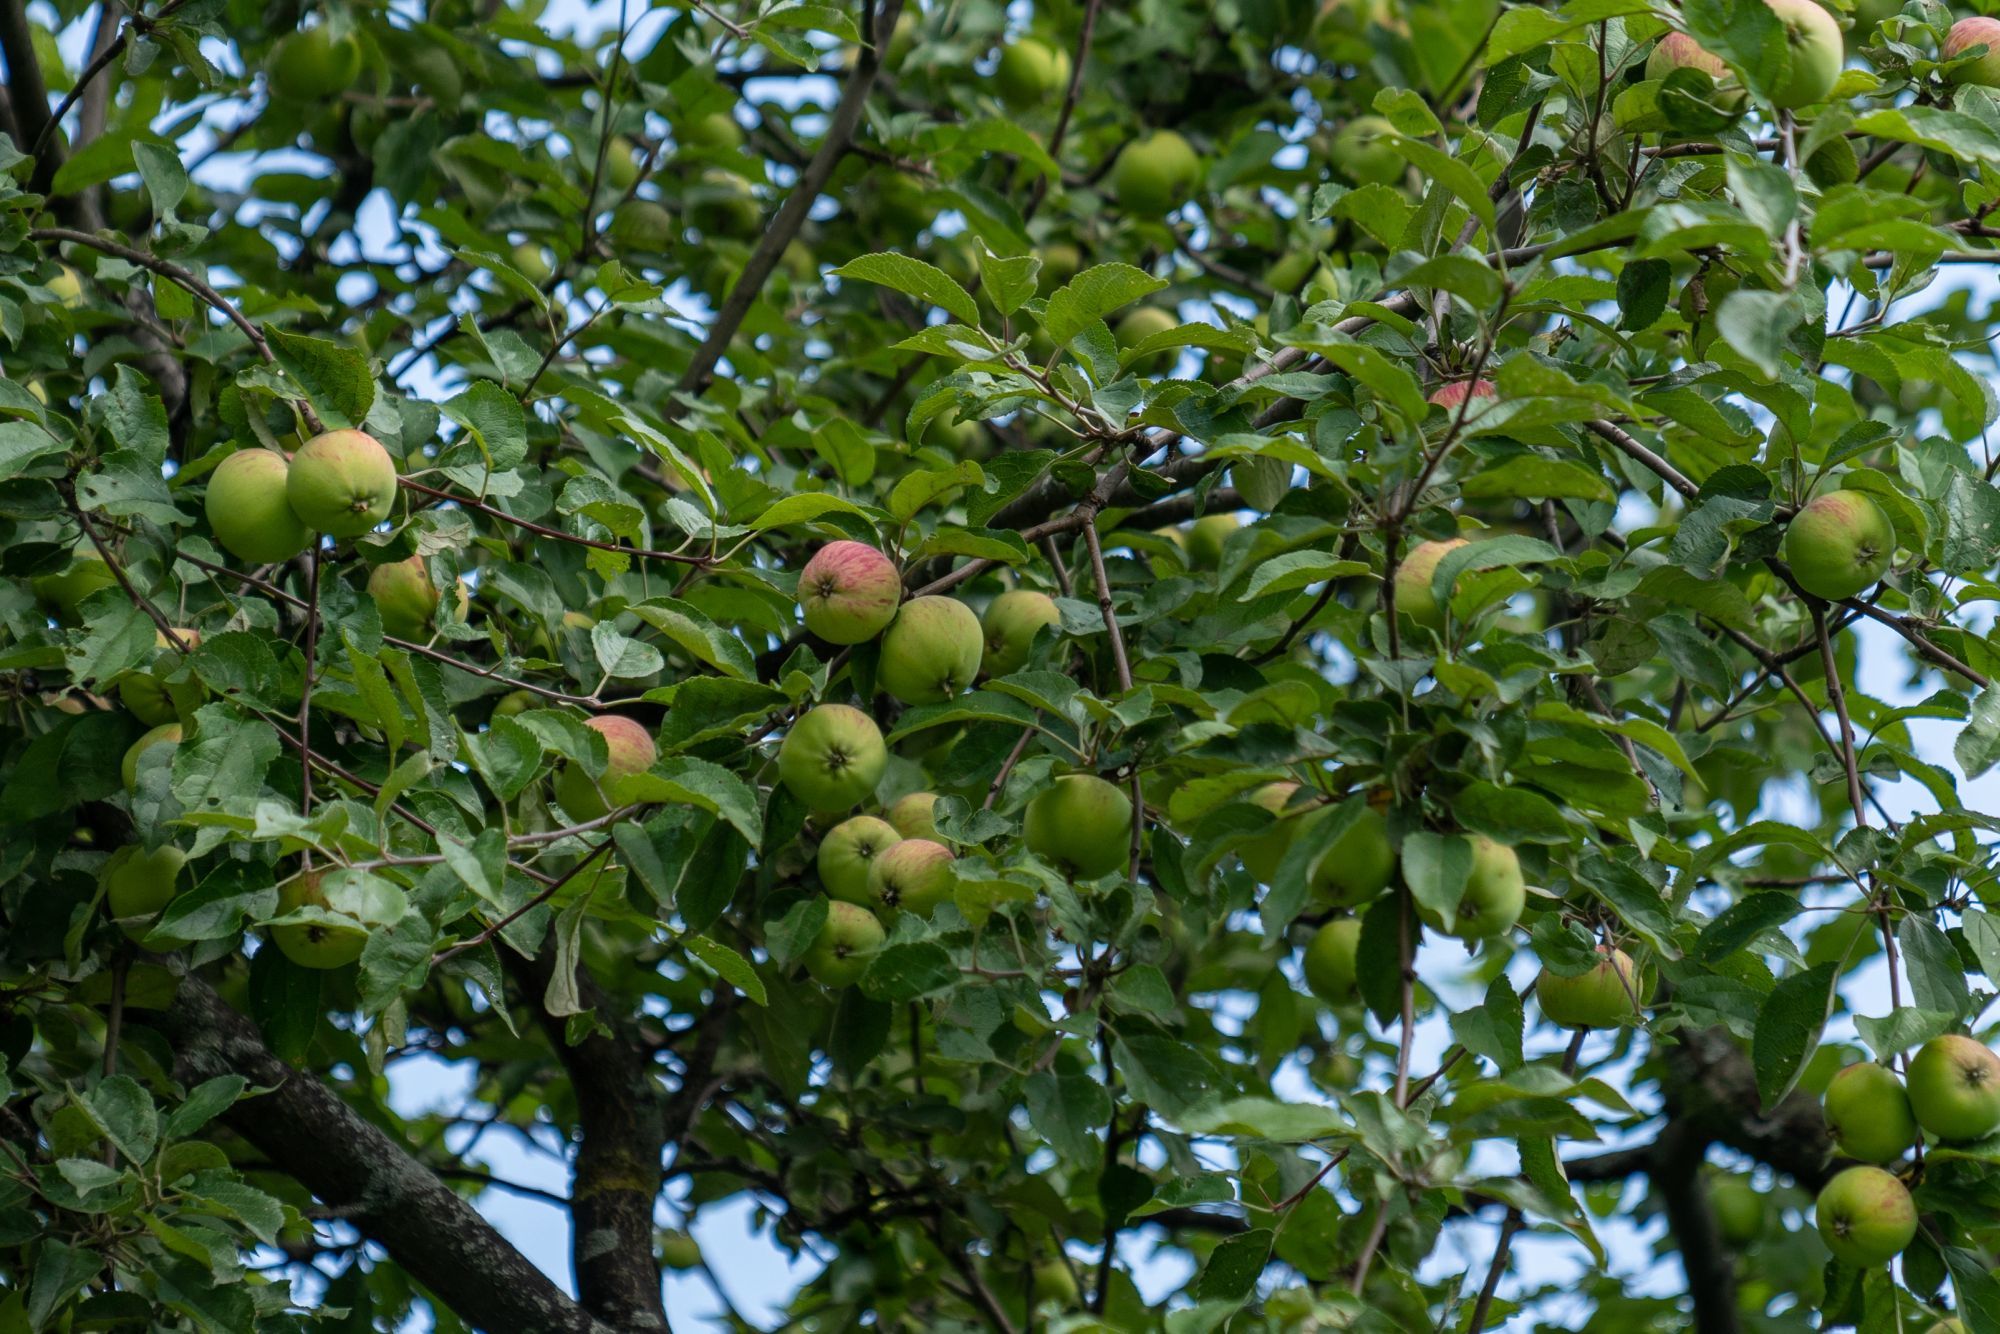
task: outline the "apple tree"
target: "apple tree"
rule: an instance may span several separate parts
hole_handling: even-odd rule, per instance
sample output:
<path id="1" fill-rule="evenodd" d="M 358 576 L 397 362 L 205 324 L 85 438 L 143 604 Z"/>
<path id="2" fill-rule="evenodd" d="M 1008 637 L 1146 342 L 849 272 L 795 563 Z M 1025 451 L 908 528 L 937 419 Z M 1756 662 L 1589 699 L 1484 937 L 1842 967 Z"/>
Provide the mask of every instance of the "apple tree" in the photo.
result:
<path id="1" fill-rule="evenodd" d="M 2000 759 L 2000 502 L 1989 320 L 2000 203 L 2000 22 L 1927 1 L 1102 0 L 620 4 L 0 0 L 0 688 L 0 1329 L 647 1331 L 669 1328 L 665 1290 L 704 1282 L 817 1331 L 1957 1330 L 2000 1334 L 2000 1061 L 1991 1050 L 2000 949 L 1990 772 Z M 571 1264 L 545 1273 L 499 1229 L 496 1139 L 561 1164 Z M 744 1293 L 712 1219 L 748 1201 L 761 1241 L 801 1257 L 797 1289 Z M 464 1078 L 455 1101 L 400 1096 L 441 1064 Z"/>

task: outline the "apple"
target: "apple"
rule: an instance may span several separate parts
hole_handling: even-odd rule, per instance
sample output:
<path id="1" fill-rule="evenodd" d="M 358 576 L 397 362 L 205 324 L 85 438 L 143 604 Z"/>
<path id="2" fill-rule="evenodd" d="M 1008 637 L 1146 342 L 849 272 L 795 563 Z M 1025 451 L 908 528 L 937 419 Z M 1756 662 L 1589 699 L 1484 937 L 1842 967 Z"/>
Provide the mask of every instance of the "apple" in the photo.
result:
<path id="1" fill-rule="evenodd" d="M 290 462 L 285 494 L 297 518 L 310 529 L 341 539 L 362 535 L 387 520 L 397 493 L 397 473 L 394 461 L 378 441 L 360 430 L 335 430 L 318 435 L 301 447 Z"/>
<path id="2" fill-rule="evenodd" d="M 625 135 L 613 135 L 605 148 L 603 172 L 605 182 L 613 191 L 622 194 L 632 189 L 639 182 L 640 166 L 637 147 Z M 586 154 L 584 160 L 587 177 L 595 162 L 594 154 Z"/>
<path id="3" fill-rule="evenodd" d="M 1396 849 L 1390 839 L 1387 819 L 1372 807 L 1363 810 L 1354 823 L 1338 838 L 1311 869 L 1309 885 L 1319 900 L 1336 906 L 1355 907 L 1373 900 L 1387 888 L 1395 869 Z M 1328 808 L 1317 819 L 1332 818 L 1332 809 Z"/>
<path id="4" fill-rule="evenodd" d="M 293 32 L 275 42 L 266 61 L 266 83 L 272 98 L 302 107 L 315 106 L 329 101 L 353 87 L 362 70 L 362 52 L 359 44 L 350 34 L 335 38 L 325 24 Z"/>
<path id="5" fill-rule="evenodd" d="M 95 555 L 76 558 L 60 573 L 34 577 L 31 586 L 37 600 L 50 617 L 63 626 L 74 627 L 84 624 L 80 605 L 99 590 L 117 586 L 118 580 L 108 563 Z"/>
<path id="6" fill-rule="evenodd" d="M 1494 398 L 1497 394 L 1497 388 L 1491 380 L 1482 378 L 1477 380 L 1466 380 L 1452 381 L 1441 385 L 1428 396 L 1428 401 L 1447 410 L 1451 414 L 1455 415 L 1461 405 L 1468 399 Z"/>
<path id="7" fill-rule="evenodd" d="M 532 691 L 524 689 L 517 689 L 508 692 L 499 699 L 492 711 L 492 716 L 496 718 L 510 718 L 535 708 L 542 707 L 542 697 Z"/>
<path id="8" fill-rule="evenodd" d="M 1160 217 L 1181 205 L 1198 186 L 1205 172 L 1200 157 L 1184 137 L 1170 130 L 1158 130 L 1128 144 L 1118 154 L 1111 173 L 1112 191 L 1124 209 L 1143 216 Z"/>
<path id="9" fill-rule="evenodd" d="M 262 565 L 287 561 L 306 550 L 312 540 L 310 531 L 294 511 L 288 499 L 289 464 L 281 453 L 261 448 L 246 448 L 229 455 L 212 471 L 206 488 L 205 513 L 216 541 L 237 558 Z"/>
<path id="10" fill-rule="evenodd" d="M 666 1268 L 677 1271 L 692 1270 L 702 1265 L 703 1258 L 700 1246 L 693 1237 L 683 1230 L 662 1230 L 658 1237 L 658 1245 L 661 1262 Z"/>
<path id="11" fill-rule="evenodd" d="M 79 308 L 85 302 L 82 278 L 77 270 L 66 264 L 58 264 L 58 272 L 43 285 L 67 309 Z"/>
<path id="12" fill-rule="evenodd" d="M 1206 571 L 1216 569 L 1219 565 L 1224 545 L 1228 537 L 1240 528 L 1241 520 L 1235 513 L 1207 515 L 1194 521 L 1187 531 L 1185 541 L 1189 569 Z"/>
<path id="13" fill-rule="evenodd" d="M 1059 241 L 1043 245 L 1039 251 L 1042 264 L 1038 274 L 1038 293 L 1046 297 L 1068 283 L 1082 267 L 1083 259 L 1080 249 L 1074 243 Z"/>
<path id="14" fill-rule="evenodd" d="M 1525 881 L 1514 849 L 1483 835 L 1470 835 L 1474 862 L 1450 934 L 1466 942 L 1488 939 L 1504 934 L 1516 924 L 1526 904 Z M 1443 929 L 1441 918 L 1423 908 L 1419 913 L 1434 929 Z"/>
<path id="15" fill-rule="evenodd" d="M 904 603 L 882 637 L 878 677 L 879 686 L 904 704 L 915 705 L 943 702 L 969 688 L 977 676 L 984 649 L 984 634 L 977 616 L 965 604 L 946 596 L 923 596 Z"/>
<path id="16" fill-rule="evenodd" d="M 877 636 L 895 619 L 902 595 L 901 576 L 893 561 L 877 549 L 859 541 L 839 540 L 820 547 L 801 572 L 798 585 L 798 598 L 806 627 L 812 633 L 834 645 L 860 644 Z"/>
<path id="17" fill-rule="evenodd" d="M 1980 1139 L 2000 1128 L 2000 1056 L 1974 1039 L 1957 1033 L 1934 1038 L 1922 1047 L 1906 1068 L 1909 1103 L 1918 1124 L 1941 1140 L 1953 1143 Z"/>
<path id="18" fill-rule="evenodd" d="M 778 758 L 780 778 L 790 792 L 815 812 L 846 810 L 871 795 L 887 764 L 887 749 L 874 719 L 854 707 L 827 703 L 810 710 L 791 727 L 781 745 Z"/>
<path id="19" fill-rule="evenodd" d="M 1113 336 L 1121 352 L 1128 351 L 1153 336 L 1182 328 L 1182 322 L 1173 312 L 1158 306 L 1138 306 L 1124 315 L 1113 329 Z M 1167 347 L 1131 361 L 1129 369 L 1146 373 L 1170 371 L 1179 357 L 1179 349 Z"/>
<path id="20" fill-rule="evenodd" d="M 1451 551 L 1468 544 L 1465 539 L 1454 539 L 1422 542 L 1411 548 L 1399 565 L 1394 579 L 1396 608 L 1398 615 L 1407 617 L 1417 625 L 1441 631 L 1445 623 L 1447 607 L 1433 596 L 1432 581 L 1439 562 Z"/>
<path id="21" fill-rule="evenodd" d="M 425 638 L 440 599 L 422 556 L 414 555 L 407 559 L 378 565 L 371 572 L 367 583 L 368 591 L 376 604 L 385 633 L 395 638 L 414 640 Z"/>
<path id="22" fill-rule="evenodd" d="M 1248 801 L 1273 814 L 1273 822 L 1238 849 L 1238 856 L 1244 866 L 1259 883 L 1270 884 L 1282 859 L 1302 825 L 1295 813 L 1287 814 L 1288 803 L 1301 786 L 1296 782 L 1276 781 L 1262 785 L 1250 793 Z"/>
<path id="23" fill-rule="evenodd" d="M 1590 970 L 1580 975 L 1566 977 L 1543 970 L 1534 987 L 1543 1014 L 1549 1021 L 1565 1028 L 1611 1028 L 1634 1015 L 1637 1008 L 1637 978 L 1632 959 L 1622 951 L 1598 946 L 1599 960 Z"/>
<path id="24" fill-rule="evenodd" d="M 1043 627 L 1060 627 L 1061 616 L 1055 600 L 1036 590 L 1015 589 L 1001 593 L 989 605 L 982 619 L 984 646 L 982 669 L 988 677 L 999 677 L 1013 673 L 1026 665 L 1036 636 Z"/>
<path id="25" fill-rule="evenodd" d="M 1016 113 L 1025 112 L 1065 95 L 1071 74 L 1072 62 L 1068 52 L 1034 37 L 1022 37 L 1003 46 L 994 75 L 995 85 L 1003 102 Z"/>
<path id="26" fill-rule="evenodd" d="M 1039 1262 L 1032 1269 L 1033 1300 L 1036 1305 L 1052 1302 L 1065 1309 L 1075 1306 L 1079 1300 L 1079 1286 L 1070 1265 L 1060 1258 Z"/>
<path id="27" fill-rule="evenodd" d="M 188 858 L 184 851 L 170 843 L 149 851 L 136 844 L 124 846 L 113 852 L 101 871 L 109 913 L 129 938 L 140 939 L 147 933 L 151 920 L 179 893 L 179 878 Z"/>
<path id="28" fill-rule="evenodd" d="M 866 907 L 833 899 L 828 902 L 828 914 L 818 936 L 802 958 L 808 973 L 822 985 L 832 988 L 846 987 L 859 979 L 866 970 L 870 957 L 887 936 L 880 921 Z"/>
<path id="29" fill-rule="evenodd" d="M 1734 78 L 1726 61 L 1705 49 L 1688 33 L 1672 31 L 1663 36 L 1655 45 L 1648 57 L 1645 67 L 1645 78 L 1652 81 L 1663 81 L 1676 71 L 1685 68 L 1698 70 L 1717 82 Z"/>
<path id="30" fill-rule="evenodd" d="M 705 236 L 748 239 L 761 233 L 764 223 L 763 209 L 749 183 L 734 173 L 717 167 L 702 171 L 698 182 L 684 197 L 684 211 L 689 222 Z"/>
<path id="31" fill-rule="evenodd" d="M 1783 28 L 1790 65 L 1785 82 L 1771 93 L 1773 106 L 1783 109 L 1796 109 L 1824 102 L 1837 84 L 1845 59 L 1844 40 L 1839 24 L 1832 14 L 1814 0 L 1764 0 Z"/>
<path id="32" fill-rule="evenodd" d="M 920 33 L 920 21 L 916 12 L 907 8 L 899 15 L 888 42 L 884 56 L 884 66 L 891 69 L 900 67 L 917 45 Z"/>
<path id="33" fill-rule="evenodd" d="M 725 111 L 717 110 L 695 118 L 680 127 L 681 142 L 685 146 L 716 152 L 724 152 L 740 148 L 745 140 L 742 128 L 732 115 Z"/>
<path id="34" fill-rule="evenodd" d="M 1883 1163 L 1901 1158 L 1918 1138 L 1918 1128 L 1903 1083 L 1892 1070 L 1872 1062 L 1862 1062 L 1840 1069 L 1828 1082 L 1823 1101 L 1825 1118 L 1843 1154 L 1866 1163 Z"/>
<path id="35" fill-rule="evenodd" d="M 148 671 L 135 670 L 122 675 L 117 686 L 120 701 L 142 722 L 150 726 L 159 726 L 174 722 L 177 717 L 174 704 L 161 677 Z M 181 643 L 191 650 L 200 643 L 199 632 L 188 629 L 177 629 L 175 633 Z M 175 649 L 174 639 L 164 630 L 155 630 L 155 652 Z"/>
<path id="36" fill-rule="evenodd" d="M 1766 1198 L 1745 1178 L 1736 1174 L 1717 1174 L 1709 1184 L 1709 1202 L 1723 1240 L 1732 1247 L 1743 1248 L 1755 1241 L 1762 1233 L 1766 1218 Z"/>
<path id="37" fill-rule="evenodd" d="M 1360 918 L 1342 917 L 1329 921 L 1319 928 L 1305 949 L 1303 960 L 1303 971 L 1308 987 L 1315 996 L 1330 1005 L 1342 1005 L 1358 1000 L 1357 980 L 1357 958 L 1361 927 Z"/>
<path id="38" fill-rule="evenodd" d="M 635 198 L 622 201 L 614 209 L 605 234 L 621 247 L 648 254 L 659 254 L 668 250 L 679 237 L 679 228 L 672 214 L 660 203 L 652 199 Z"/>
<path id="39" fill-rule="evenodd" d="M 1117 786 L 1091 774 L 1062 775 L 1029 802 L 1024 815 L 1024 836 L 1027 849 L 1079 879 L 1094 879 L 1127 865 L 1133 815 L 1130 797 Z"/>
<path id="40" fill-rule="evenodd" d="M 869 874 L 876 859 L 904 838 L 896 828 L 881 818 L 863 815 L 850 818 L 835 826 L 821 842 L 817 851 L 816 864 L 822 885 L 830 898 L 864 906 L 870 905 Z"/>
<path id="41" fill-rule="evenodd" d="M 653 736 L 643 725 L 625 716 L 606 714 L 589 718 L 585 724 L 605 739 L 608 756 L 603 774 L 594 780 L 579 764 L 567 763 L 557 776 L 554 789 L 557 801 L 566 812 L 580 821 L 594 820 L 629 802 L 633 785 L 627 780 L 650 769 L 659 754 Z"/>
<path id="42" fill-rule="evenodd" d="M 908 794 L 894 802 L 886 813 L 887 820 L 900 837 L 907 839 L 925 839 L 942 842 L 937 832 L 933 815 L 937 794 L 925 791 Z"/>
<path id="43" fill-rule="evenodd" d="M 546 247 L 534 242 L 523 241 L 512 248 L 510 257 L 515 270 L 538 287 L 544 285 L 554 276 L 555 270 Z"/>
<path id="44" fill-rule="evenodd" d="M 1334 136 L 1329 149 L 1330 160 L 1336 171 L 1357 186 L 1369 184 L 1394 185 L 1404 180 L 1408 167 L 1406 160 L 1388 140 L 1397 136 L 1398 132 L 1390 121 L 1379 115 L 1363 115 L 1344 124 Z"/>
<path id="45" fill-rule="evenodd" d="M 1949 62 L 1975 47 L 1986 47 L 1983 54 L 1951 70 L 1949 76 L 1953 82 L 1988 87 L 2000 87 L 2000 20 L 1983 16 L 1962 18 L 1952 25 L 1942 46 L 1942 58 Z"/>
<path id="46" fill-rule="evenodd" d="M 1823 1240 L 1835 1257 L 1861 1269 L 1885 1264 L 1909 1245 L 1917 1232 L 1917 1215 L 1913 1201 L 1903 1183 L 1891 1173 L 1874 1166 L 1854 1166 L 1839 1173 L 1819 1192 L 1814 1215 Z"/>
<path id="47" fill-rule="evenodd" d="M 279 885 L 277 916 L 282 917 L 305 908 L 320 908 L 341 919 L 340 923 L 320 921 L 274 925 L 267 929 L 272 941 L 286 958 L 303 969 L 328 970 L 342 967 L 359 959 L 368 939 L 368 928 L 357 918 L 334 910 L 325 891 L 324 873 L 314 871 L 295 876 Z"/>
<path id="48" fill-rule="evenodd" d="M 1874 585 L 1887 569 L 1897 544 L 1893 526 L 1878 504 L 1862 492 L 1845 490 L 1821 494 L 1806 504 L 1789 522 L 1782 547 L 1798 585 L 1812 595 L 1832 602 L 1855 596 Z"/>
<path id="49" fill-rule="evenodd" d="M 1265 268 L 1264 283 L 1275 292 L 1294 293 L 1317 271 L 1320 256 L 1316 251 L 1309 249 L 1292 249 Z"/>
<path id="50" fill-rule="evenodd" d="M 886 925 L 901 910 L 927 919 L 937 906 L 949 898 L 956 880 L 954 867 L 955 855 L 942 844 L 923 838 L 906 838 L 885 849 L 871 861 L 868 876 L 868 896 L 877 915 Z"/>
<path id="51" fill-rule="evenodd" d="M 136 791 L 139 762 L 144 753 L 156 745 L 176 746 L 183 739 L 183 729 L 179 723 L 167 723 L 153 728 L 144 734 L 128 748 L 121 765 L 121 775 L 127 791 Z"/>

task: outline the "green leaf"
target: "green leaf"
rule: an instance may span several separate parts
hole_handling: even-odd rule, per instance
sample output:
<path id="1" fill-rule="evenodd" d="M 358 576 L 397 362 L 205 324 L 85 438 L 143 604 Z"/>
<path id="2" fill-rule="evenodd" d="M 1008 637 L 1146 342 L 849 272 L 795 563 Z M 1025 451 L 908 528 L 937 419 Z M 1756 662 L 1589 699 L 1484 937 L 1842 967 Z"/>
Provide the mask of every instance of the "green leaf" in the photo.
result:
<path id="1" fill-rule="evenodd" d="M 659 761 L 651 770 L 628 779 L 632 801 L 691 805 L 724 818 L 753 848 L 762 842 L 763 818 L 755 792 L 737 774 L 709 761 L 686 756 L 671 756 Z"/>
<path id="2" fill-rule="evenodd" d="M 1751 1055 L 1761 1102 L 1766 1111 L 1773 1108 L 1791 1091 L 1816 1045 L 1837 995 L 1838 964 L 1827 963 L 1787 976 L 1775 986 L 1760 1010 L 1755 1027 Z"/>
<path id="3" fill-rule="evenodd" d="M 884 252 L 859 257 L 831 271 L 833 276 L 856 279 L 888 287 L 943 309 L 963 323 L 976 326 L 979 321 L 977 303 L 948 274 L 932 265 L 900 254 Z"/>
<path id="4" fill-rule="evenodd" d="M 1067 284 L 1050 296 L 1040 318 L 1046 335 L 1057 345 L 1066 345 L 1080 333 L 1112 312 L 1166 287 L 1166 282 L 1128 264 L 1109 263 L 1094 266 L 1079 273 Z"/>
<path id="5" fill-rule="evenodd" d="M 1242 1301 L 1251 1294 L 1269 1261 L 1275 1234 L 1269 1229 L 1256 1229 L 1227 1238 L 1213 1250 L 1197 1281 L 1195 1295 L 1197 1301 Z"/>
<path id="6" fill-rule="evenodd" d="M 294 382 L 301 386 L 330 428 L 358 428 L 364 425 L 376 395 L 376 387 L 366 359 L 356 350 L 326 339 L 294 334 L 278 329 L 266 329 L 266 337 L 280 365 Z"/>
<path id="7" fill-rule="evenodd" d="M 766 989 L 751 964 L 736 951 L 706 936 L 694 935 L 684 939 L 682 943 L 687 950 L 721 978 L 760 1006 L 768 1003 Z"/>
<path id="8" fill-rule="evenodd" d="M 1451 930 L 1472 869 L 1472 844 L 1463 836 L 1417 831 L 1406 836 L 1401 849 L 1403 877 L 1417 903 L 1441 917 L 1447 930 Z"/>
<path id="9" fill-rule="evenodd" d="M 1910 982 L 1913 1003 L 1919 1008 L 1947 1013 L 1956 1018 L 1967 1013 L 1972 1003 L 1963 965 L 1949 938 L 1927 916 L 1912 913 L 1903 915 L 1895 933 L 1903 954 L 1903 962 Z"/>
<path id="10" fill-rule="evenodd" d="M 158 1114 L 150 1095 L 133 1078 L 120 1074 L 104 1078 L 82 1101 L 82 1105 L 91 1118 L 130 1163 L 140 1166 L 149 1161 L 158 1142 L 159 1130 Z"/>
<path id="11" fill-rule="evenodd" d="M 132 156 L 152 199 L 154 212 L 162 218 L 171 219 L 189 189 L 188 176 L 177 154 L 156 144 L 135 140 L 132 145 Z"/>

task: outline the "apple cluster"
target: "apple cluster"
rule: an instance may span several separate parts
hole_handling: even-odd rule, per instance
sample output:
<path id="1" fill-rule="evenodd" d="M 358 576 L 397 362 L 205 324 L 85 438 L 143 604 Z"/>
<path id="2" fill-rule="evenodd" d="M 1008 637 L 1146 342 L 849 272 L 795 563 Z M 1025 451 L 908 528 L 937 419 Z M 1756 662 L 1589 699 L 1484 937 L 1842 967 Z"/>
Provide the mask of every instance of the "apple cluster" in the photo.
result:
<path id="1" fill-rule="evenodd" d="M 395 462 L 377 440 L 361 430 L 339 429 L 316 435 L 289 457 L 263 448 L 246 448 L 224 458 L 209 479 L 205 501 L 206 514 L 215 539 L 232 554 L 251 563 L 268 564 L 289 560 L 307 549 L 315 532 L 336 538 L 355 538 L 385 522 L 398 492 Z"/>

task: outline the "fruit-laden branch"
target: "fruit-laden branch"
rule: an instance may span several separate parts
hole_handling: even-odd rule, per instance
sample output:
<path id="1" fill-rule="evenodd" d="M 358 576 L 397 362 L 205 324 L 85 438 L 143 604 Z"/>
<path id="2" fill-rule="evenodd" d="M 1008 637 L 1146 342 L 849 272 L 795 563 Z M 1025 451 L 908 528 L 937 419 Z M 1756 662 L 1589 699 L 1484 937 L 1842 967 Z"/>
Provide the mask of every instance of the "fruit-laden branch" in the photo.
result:
<path id="1" fill-rule="evenodd" d="M 198 978 L 183 978 L 173 1004 L 154 1021 L 176 1052 L 176 1076 L 188 1085 L 232 1073 L 267 1091 L 237 1104 L 224 1118 L 232 1129 L 366 1236 L 380 1244 L 448 1309 L 473 1326 L 490 1330 L 533 1330 L 543 1334 L 618 1334 L 628 1327 L 601 1323 L 575 1304 L 442 1180 L 321 1081 L 286 1064 L 266 1049 L 254 1025 Z"/>
<path id="2" fill-rule="evenodd" d="M 846 153 L 879 70 L 883 46 L 902 11 L 904 0 L 886 0 L 878 7 L 864 4 L 865 31 L 859 54 L 817 151 L 770 223 L 677 386 L 679 393 L 702 391 L 784 252 L 803 226 L 812 207 Z"/>

